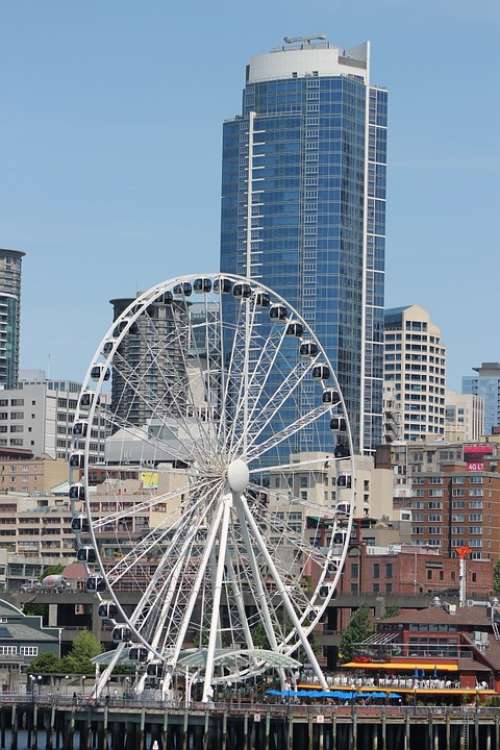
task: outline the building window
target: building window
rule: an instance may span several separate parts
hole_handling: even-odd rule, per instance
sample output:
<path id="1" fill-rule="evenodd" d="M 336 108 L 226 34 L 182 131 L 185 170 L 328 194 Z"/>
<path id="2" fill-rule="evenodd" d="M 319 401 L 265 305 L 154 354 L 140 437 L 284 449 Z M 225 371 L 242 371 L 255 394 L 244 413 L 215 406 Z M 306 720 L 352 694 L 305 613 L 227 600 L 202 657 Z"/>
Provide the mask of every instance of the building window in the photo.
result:
<path id="1" fill-rule="evenodd" d="M 388 563 L 390 564 L 386 564 L 386 577 L 388 578 L 392 578 L 393 574 L 393 568 L 392 563 Z"/>
<path id="2" fill-rule="evenodd" d="M 373 578 L 379 578 L 380 576 L 380 565 L 378 564 L 374 564 L 373 567 Z"/>
<path id="3" fill-rule="evenodd" d="M 38 656 L 39 650 L 40 649 L 36 646 L 21 646 L 19 650 L 20 654 L 20 655 L 29 656 Z"/>

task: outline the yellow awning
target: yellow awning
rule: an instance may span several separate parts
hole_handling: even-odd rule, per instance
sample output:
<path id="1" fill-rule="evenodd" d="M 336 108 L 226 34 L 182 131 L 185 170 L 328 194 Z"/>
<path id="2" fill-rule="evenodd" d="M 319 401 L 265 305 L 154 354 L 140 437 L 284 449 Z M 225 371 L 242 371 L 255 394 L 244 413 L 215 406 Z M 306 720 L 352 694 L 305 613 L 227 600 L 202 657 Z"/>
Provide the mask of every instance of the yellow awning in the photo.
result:
<path id="1" fill-rule="evenodd" d="M 360 662 L 353 661 L 343 664 L 343 668 L 355 669 L 388 670 L 407 670 L 411 671 L 417 669 L 431 671 L 436 670 L 450 672 L 458 672 L 458 665 L 449 662 L 443 663 L 437 662 L 433 663 L 423 662 Z"/>

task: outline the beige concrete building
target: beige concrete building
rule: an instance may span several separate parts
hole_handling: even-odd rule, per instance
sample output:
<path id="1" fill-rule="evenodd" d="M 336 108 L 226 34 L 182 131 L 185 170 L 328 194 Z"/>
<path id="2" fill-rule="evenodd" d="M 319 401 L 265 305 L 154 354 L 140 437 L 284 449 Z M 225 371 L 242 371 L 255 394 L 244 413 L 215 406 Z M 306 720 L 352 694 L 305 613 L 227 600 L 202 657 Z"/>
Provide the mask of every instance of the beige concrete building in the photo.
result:
<path id="1" fill-rule="evenodd" d="M 68 476 L 68 465 L 66 460 L 46 457 L 33 457 L 32 452 L 15 449 L 10 454 L 8 449 L 2 449 L 0 453 L 0 493 L 10 492 L 27 493 L 50 493 L 51 489 L 66 480 Z"/>
<path id="2" fill-rule="evenodd" d="M 385 310 L 384 321 L 384 381 L 394 385 L 394 398 L 400 403 L 401 421 L 400 439 L 404 441 L 423 441 L 442 440 L 445 432 L 446 347 L 442 344 L 440 328 L 431 321 L 429 313 L 423 308 L 417 305 Z"/>
<path id="3" fill-rule="evenodd" d="M 306 515 L 317 515 L 319 509 L 326 517 L 330 511 L 333 515 L 336 505 L 348 502 L 351 496 L 352 478 L 350 474 L 350 461 L 332 461 L 328 454 L 324 454 L 324 463 L 319 463 L 309 470 L 299 467 L 296 471 L 292 468 L 285 474 L 270 474 L 269 479 L 269 486 L 273 510 L 288 514 L 288 522 L 298 527 L 304 520 Z M 373 456 L 358 456 L 354 458 L 355 471 L 354 484 L 354 518 L 392 518 L 392 498 L 393 476 L 392 470 L 387 468 L 375 469 Z M 298 462 L 314 461 L 321 457 L 321 453 L 299 453 L 291 456 L 291 463 Z M 289 502 L 291 498 L 296 498 L 301 502 L 293 505 Z"/>
<path id="4" fill-rule="evenodd" d="M 480 396 L 472 394 L 463 394 L 447 389 L 446 396 L 445 433 L 445 440 L 449 442 L 466 442 L 479 440 L 484 433 L 484 401 Z"/>
<path id="5" fill-rule="evenodd" d="M 397 398 L 396 383 L 391 381 L 385 381 L 383 387 L 383 431 L 382 440 L 383 444 L 389 444 L 402 439 L 403 426 L 402 401 Z"/>

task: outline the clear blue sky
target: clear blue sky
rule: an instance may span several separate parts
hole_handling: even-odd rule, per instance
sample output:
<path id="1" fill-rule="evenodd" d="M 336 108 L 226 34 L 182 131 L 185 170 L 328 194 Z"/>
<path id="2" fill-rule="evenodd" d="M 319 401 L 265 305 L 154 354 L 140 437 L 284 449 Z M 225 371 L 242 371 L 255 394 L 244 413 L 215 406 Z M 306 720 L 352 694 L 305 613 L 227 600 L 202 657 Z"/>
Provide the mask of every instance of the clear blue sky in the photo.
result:
<path id="1" fill-rule="evenodd" d="M 373 46 L 373 80 L 390 88 L 389 206 L 386 298 L 389 306 L 416 302 L 427 307 L 442 330 L 449 349 L 449 380 L 452 387 L 482 359 L 499 360 L 498 310 L 500 258 L 497 225 L 500 208 L 499 126 L 500 4 L 495 0 L 356 0 L 282 0 L 239 2 L 92 0 L 16 0 L 0 8 L 2 35 L 0 74 L 1 213 L 0 246 L 25 249 L 22 334 L 22 366 L 46 367 L 49 352 L 53 376 L 80 378 L 110 319 L 112 297 L 126 295 L 177 273 L 218 269 L 221 133 L 221 122 L 239 111 L 245 65 L 250 55 L 277 46 L 283 36 L 325 31 L 331 40 L 348 47 L 370 38 Z"/>

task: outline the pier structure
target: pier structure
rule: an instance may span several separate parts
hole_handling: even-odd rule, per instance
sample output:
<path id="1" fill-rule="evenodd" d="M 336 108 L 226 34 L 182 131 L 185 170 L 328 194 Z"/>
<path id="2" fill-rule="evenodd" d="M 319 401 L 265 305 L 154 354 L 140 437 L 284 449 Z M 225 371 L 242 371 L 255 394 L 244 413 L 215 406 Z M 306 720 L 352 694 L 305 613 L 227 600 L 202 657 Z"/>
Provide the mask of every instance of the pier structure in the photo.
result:
<path id="1" fill-rule="evenodd" d="M 256 704 L 252 705 L 220 704 L 209 707 L 204 704 L 193 704 L 188 707 L 178 707 L 152 702 L 109 701 L 75 704 L 67 699 L 33 702 L 20 698 L 2 699 L 0 706 L 0 750 L 152 750 L 393 750 L 495 750 L 500 747 L 500 708 L 473 706 L 454 707 L 450 706 L 357 706 Z"/>

